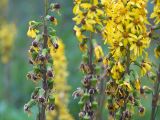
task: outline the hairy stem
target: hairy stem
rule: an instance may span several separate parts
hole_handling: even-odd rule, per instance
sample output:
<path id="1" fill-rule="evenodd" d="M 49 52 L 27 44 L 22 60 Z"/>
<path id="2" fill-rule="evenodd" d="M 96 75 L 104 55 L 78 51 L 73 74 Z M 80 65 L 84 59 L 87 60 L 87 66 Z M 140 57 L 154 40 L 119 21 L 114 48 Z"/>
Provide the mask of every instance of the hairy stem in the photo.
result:
<path id="1" fill-rule="evenodd" d="M 45 91 L 45 96 L 44 94 L 45 100 L 47 98 L 48 86 L 47 82 L 46 73 L 47 72 L 45 63 L 43 63 L 43 77 L 42 86 Z M 44 26 L 44 35 L 43 33 L 44 40 L 43 45 L 43 49 L 47 48 L 48 34 L 47 25 L 47 23 L 44 17 L 44 23 L 43 22 Z M 46 115 L 45 111 L 46 109 L 46 105 L 44 104 L 42 104 L 40 112 L 40 120 L 46 120 Z M 44 0 L 44 6 L 45 10 L 43 11 L 45 11 L 44 16 L 45 17 L 48 13 L 48 0 Z"/>

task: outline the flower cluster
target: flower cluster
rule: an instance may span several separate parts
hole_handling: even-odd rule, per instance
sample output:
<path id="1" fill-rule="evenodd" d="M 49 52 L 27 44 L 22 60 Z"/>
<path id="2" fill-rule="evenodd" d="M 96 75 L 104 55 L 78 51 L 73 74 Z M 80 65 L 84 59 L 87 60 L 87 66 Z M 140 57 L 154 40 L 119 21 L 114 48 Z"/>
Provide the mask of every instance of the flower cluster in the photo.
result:
<path id="1" fill-rule="evenodd" d="M 79 47 L 83 54 L 82 57 L 83 58 L 82 62 L 80 66 L 81 71 L 84 73 L 84 78 L 82 79 L 82 83 L 83 87 L 81 88 L 77 88 L 77 89 L 73 94 L 74 97 L 80 97 L 80 100 L 78 104 L 79 104 L 81 108 L 81 112 L 79 114 L 80 119 L 91 120 L 96 117 L 95 116 L 97 105 L 97 99 L 96 95 L 98 92 L 97 86 L 100 79 L 100 66 L 102 62 L 104 55 L 103 51 L 101 47 L 97 42 L 95 38 L 96 33 L 99 33 L 103 26 L 102 21 L 105 14 L 104 13 L 102 9 L 102 6 L 99 0 L 74 0 L 74 5 L 73 12 L 76 16 L 72 19 L 75 21 L 76 25 L 74 26 L 74 30 L 77 38 L 79 41 Z"/>
<path id="2" fill-rule="evenodd" d="M 52 55 L 52 50 L 56 51 L 59 47 L 58 42 L 58 37 L 57 37 L 55 29 L 53 27 L 57 22 L 55 17 L 51 15 L 48 15 L 49 10 L 54 11 L 58 11 L 60 7 L 60 5 L 56 3 L 51 3 L 48 9 L 46 6 L 46 13 L 42 21 L 39 22 L 35 21 L 30 21 L 29 24 L 29 28 L 27 34 L 31 39 L 32 37 L 32 44 L 29 49 L 28 51 L 29 59 L 29 63 L 33 65 L 33 70 L 31 71 L 27 74 L 27 78 L 31 80 L 38 85 L 40 83 L 43 85 L 36 87 L 31 96 L 31 97 L 30 101 L 26 104 L 25 103 L 24 109 L 26 112 L 30 112 L 30 109 L 32 106 L 37 104 L 39 106 L 41 115 L 38 115 L 42 118 L 40 119 L 44 119 L 45 115 L 44 115 L 46 110 L 54 110 L 55 108 L 55 97 L 53 96 L 54 88 L 53 86 L 54 82 L 54 77 L 55 75 L 53 66 L 54 62 L 54 59 Z M 44 27 L 43 28 L 43 29 L 40 28 Z"/>
<path id="3" fill-rule="evenodd" d="M 111 58 L 105 60 L 108 66 L 107 74 L 110 79 L 107 83 L 106 92 L 108 101 L 107 104 L 109 112 L 111 117 L 116 117 L 123 119 L 130 119 L 132 115 L 132 110 L 135 106 L 139 109 L 139 113 L 142 114 L 144 113 L 144 108 L 141 104 L 139 94 L 143 94 L 147 91 L 148 87 L 142 86 L 140 81 L 141 77 L 145 75 L 151 68 L 151 64 L 148 59 L 148 56 L 146 52 L 146 48 L 149 48 L 150 40 L 148 36 L 146 25 L 150 23 L 147 20 L 147 11 L 146 7 L 147 5 L 147 0 L 106 0 L 108 1 L 102 0 L 102 4 L 104 5 L 104 9 L 107 15 L 106 18 L 106 25 L 102 32 L 103 37 L 105 42 L 105 44 L 109 45 L 110 53 Z M 140 76 L 134 66 L 139 66 L 141 72 Z"/>
<path id="4" fill-rule="evenodd" d="M 16 28 L 15 24 L 11 23 L 10 24 L 6 23 L 3 23 L 1 27 L 0 25 L 0 56 L 2 63 L 6 63 L 5 64 L 9 62 L 11 56 L 11 52 L 14 44 L 14 40 L 16 35 Z"/>
<path id="5" fill-rule="evenodd" d="M 154 8 L 152 15 L 151 13 L 151 18 L 155 18 L 155 22 L 154 20 L 155 24 L 156 24 L 160 23 L 160 0 L 154 0 L 155 5 Z"/>
<path id="6" fill-rule="evenodd" d="M 59 48 L 55 51 L 52 45 L 51 48 L 51 55 L 53 59 L 54 57 L 54 65 L 53 63 L 55 75 L 54 81 L 55 95 L 54 93 L 55 99 L 55 111 L 49 112 L 48 112 L 47 116 L 47 120 L 59 119 L 60 120 L 73 120 L 72 116 L 70 115 L 68 110 L 67 107 L 69 101 L 68 100 L 68 96 L 67 94 L 70 89 L 70 88 L 67 84 L 67 83 L 66 79 L 68 75 L 67 68 L 67 62 L 64 51 L 64 45 L 62 41 L 60 40 L 58 40 L 58 42 Z"/>
<path id="7" fill-rule="evenodd" d="M 1 62 L 5 64 L 9 62 L 11 57 L 11 52 L 13 48 L 14 42 L 16 35 L 16 27 L 15 23 L 10 22 L 12 23 L 10 23 L 8 22 L 5 16 L 6 16 L 5 14 L 8 7 L 8 0 L 1 0 L 0 9 L 0 15 L 1 13 L 0 20 L 1 24 L 0 25 L 0 54 Z"/>

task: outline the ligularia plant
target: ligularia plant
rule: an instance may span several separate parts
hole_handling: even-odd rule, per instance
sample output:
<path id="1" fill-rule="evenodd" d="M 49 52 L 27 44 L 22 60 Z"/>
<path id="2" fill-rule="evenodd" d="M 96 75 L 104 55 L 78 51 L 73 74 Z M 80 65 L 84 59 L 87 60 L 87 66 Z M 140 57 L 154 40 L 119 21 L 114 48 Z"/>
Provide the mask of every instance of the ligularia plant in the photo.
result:
<path id="1" fill-rule="evenodd" d="M 32 80 L 36 85 L 35 89 L 32 94 L 30 99 L 29 102 L 24 105 L 24 109 L 26 112 L 31 113 L 31 110 L 32 106 L 37 105 L 39 110 L 37 117 L 38 120 L 45 120 L 46 118 L 46 111 L 49 110 L 54 110 L 55 108 L 55 97 L 53 93 L 55 92 L 55 89 L 53 85 L 54 83 L 54 78 L 55 74 L 53 65 L 54 63 L 54 59 L 52 55 L 53 51 L 56 52 L 59 46 L 58 43 L 59 38 L 57 37 L 55 29 L 53 27 L 57 24 L 57 20 L 56 19 L 51 13 L 55 12 L 59 13 L 60 5 L 61 4 L 55 3 L 48 4 L 48 0 L 44 0 L 44 3 L 45 11 L 40 21 L 30 21 L 29 24 L 29 28 L 27 34 L 31 39 L 32 37 L 32 44 L 29 49 L 28 51 L 29 59 L 29 63 L 33 65 L 33 70 L 31 71 L 27 74 L 27 78 Z"/>
<path id="2" fill-rule="evenodd" d="M 74 0 L 74 5 L 73 12 L 75 16 L 73 19 L 75 21 L 76 25 L 74 26 L 74 30 L 77 38 L 79 42 L 79 47 L 83 55 L 82 56 L 82 63 L 81 61 L 80 69 L 84 75 L 84 77 L 81 82 L 82 82 L 82 87 L 77 88 L 77 89 L 73 94 L 74 98 L 80 97 L 80 100 L 78 104 L 80 105 L 81 110 L 79 114 L 80 119 L 89 120 L 97 119 L 96 118 L 96 112 L 98 104 L 97 93 L 99 92 L 98 88 L 98 84 L 100 80 L 101 66 L 104 55 L 103 51 L 101 47 L 96 39 L 97 34 L 102 27 L 103 26 L 102 21 L 105 14 L 99 1 L 97 0 Z"/>
<path id="3" fill-rule="evenodd" d="M 159 99 L 160 85 L 160 68 L 150 61 L 147 49 L 151 46 L 151 39 L 158 40 L 160 37 L 155 37 L 155 33 L 159 32 L 160 26 L 160 0 L 154 0 L 154 8 L 151 17 L 154 21 L 155 25 L 151 27 L 151 24 L 148 20 L 147 16 L 148 12 L 147 8 L 148 0 L 74 0 L 73 14 L 74 14 L 73 20 L 75 23 L 74 28 L 74 32 L 78 41 L 79 49 L 82 55 L 82 59 L 80 65 L 80 70 L 83 76 L 81 80 L 81 85 L 73 93 L 74 99 L 79 98 L 78 104 L 80 108 L 79 117 L 80 120 L 131 120 L 136 113 L 140 116 L 144 115 L 146 109 L 141 101 L 147 97 L 147 94 L 152 94 L 152 105 L 151 120 L 155 120 L 157 115 Z M 57 19 L 52 14 L 54 12 L 59 14 L 60 4 L 54 3 L 49 4 L 48 0 L 44 0 L 45 12 L 40 21 L 30 21 L 27 35 L 32 39 L 32 43 L 28 51 L 29 59 L 29 63 L 33 65 L 33 70 L 27 74 L 27 78 L 32 80 L 36 86 L 28 103 L 25 104 L 24 109 L 26 112 L 31 113 L 31 108 L 37 104 L 39 112 L 37 115 L 37 120 L 74 120 L 67 107 L 69 101 L 67 92 L 71 89 L 70 88 L 66 81 L 68 75 L 67 68 L 67 62 L 64 51 L 64 44 L 56 34 L 54 27 L 57 23 Z M 156 58 L 159 59 L 160 55 L 160 45 L 158 41 L 158 44 L 154 50 Z M 151 88 L 141 80 L 152 79 L 154 88 Z M 108 114 L 107 118 L 104 118 L 104 109 Z"/>
<path id="4" fill-rule="evenodd" d="M 105 41 L 105 44 L 109 45 L 109 51 L 112 57 L 108 62 L 108 77 L 111 79 L 107 83 L 106 90 L 107 100 L 107 104 L 110 116 L 109 115 L 110 119 L 120 119 L 122 120 L 131 119 L 135 108 L 139 109 L 138 110 L 140 115 L 144 115 L 145 109 L 140 102 L 140 96 L 146 93 L 150 88 L 146 86 L 141 86 L 141 79 L 151 68 L 151 64 L 148 58 L 148 55 L 145 49 L 149 47 L 150 41 L 147 31 L 146 25 L 150 23 L 147 20 L 147 10 L 146 8 L 147 4 L 147 0 L 128 0 L 130 1 L 124 0 L 106 0 L 108 1 L 103 0 L 103 2 L 107 16 L 106 26 L 103 31 L 103 37 Z M 140 74 L 139 75 L 136 68 L 135 70 L 135 66 L 139 67 Z"/>

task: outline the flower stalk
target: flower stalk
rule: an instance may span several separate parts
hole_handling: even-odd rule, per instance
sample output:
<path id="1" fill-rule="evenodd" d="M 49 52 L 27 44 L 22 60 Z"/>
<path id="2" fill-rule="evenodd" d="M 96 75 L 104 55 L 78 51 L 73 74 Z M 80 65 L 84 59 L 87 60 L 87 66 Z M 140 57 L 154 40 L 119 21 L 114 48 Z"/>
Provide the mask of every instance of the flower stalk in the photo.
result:
<path id="1" fill-rule="evenodd" d="M 54 70 L 53 65 L 54 59 L 51 55 L 53 48 L 55 53 L 56 52 L 58 48 L 58 38 L 56 35 L 56 31 L 52 26 L 57 24 L 57 20 L 54 16 L 50 15 L 49 11 L 52 12 L 54 11 L 59 12 L 60 6 L 58 3 L 53 3 L 49 4 L 48 0 L 44 0 L 44 13 L 43 20 L 39 21 L 30 21 L 29 24 L 29 28 L 27 34 L 29 37 L 33 39 L 32 44 L 28 52 L 29 52 L 29 63 L 33 65 L 33 70 L 27 74 L 27 78 L 32 80 L 39 87 L 36 87 L 31 96 L 31 97 L 30 101 L 26 104 L 24 105 L 24 109 L 27 113 L 31 114 L 31 108 L 36 105 L 38 106 L 39 110 L 37 117 L 38 120 L 46 120 L 46 113 L 47 109 L 50 110 L 54 110 L 55 102 L 55 98 L 53 94 L 54 90 L 54 85 L 53 87 L 54 79 Z"/>

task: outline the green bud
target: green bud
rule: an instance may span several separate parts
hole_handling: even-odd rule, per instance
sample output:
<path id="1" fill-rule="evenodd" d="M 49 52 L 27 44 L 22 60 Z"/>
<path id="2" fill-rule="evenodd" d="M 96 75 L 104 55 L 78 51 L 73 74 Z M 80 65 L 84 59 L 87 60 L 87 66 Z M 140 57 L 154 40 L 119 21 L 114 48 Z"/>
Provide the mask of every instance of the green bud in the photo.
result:
<path id="1" fill-rule="evenodd" d="M 84 53 L 82 56 L 83 61 L 86 63 L 88 60 L 89 59 L 87 53 Z"/>
<path id="2" fill-rule="evenodd" d="M 37 58 L 38 54 L 39 53 L 34 52 L 31 54 L 33 59 L 34 60 Z"/>
<path id="3" fill-rule="evenodd" d="M 100 66 L 96 66 L 95 68 L 96 74 L 100 74 L 100 70 L 101 70 Z"/>
<path id="4" fill-rule="evenodd" d="M 83 96 L 82 100 L 83 99 L 84 100 L 88 100 L 90 96 L 90 94 L 88 93 L 84 93 Z"/>
<path id="5" fill-rule="evenodd" d="M 47 49 L 43 49 L 42 51 L 42 55 L 45 56 L 47 55 L 48 51 Z"/>
<path id="6" fill-rule="evenodd" d="M 99 106 L 98 105 L 97 101 L 93 101 L 92 104 L 92 108 L 95 109 Z"/>
<path id="7" fill-rule="evenodd" d="M 80 105 L 81 109 L 84 105 L 84 103 L 81 99 L 78 103 L 78 105 Z"/>
<path id="8" fill-rule="evenodd" d="M 39 73 L 40 71 L 40 66 L 37 65 L 33 67 L 35 73 Z"/>
<path id="9" fill-rule="evenodd" d="M 126 73 L 124 80 L 124 81 L 129 82 L 130 78 L 131 77 L 127 74 Z"/>
<path id="10" fill-rule="evenodd" d="M 103 26 L 102 26 L 98 24 L 97 25 L 96 23 L 95 28 L 98 32 L 101 32 L 103 30 Z"/>
<path id="11" fill-rule="evenodd" d="M 96 85 L 98 80 L 96 79 L 98 78 L 92 78 L 91 81 L 91 85 L 94 86 Z"/>
<path id="12" fill-rule="evenodd" d="M 47 81 L 49 89 L 52 89 L 53 87 L 54 81 L 53 80 L 49 80 Z"/>
<path id="13" fill-rule="evenodd" d="M 90 120 L 90 116 L 89 118 L 88 114 L 86 114 L 83 119 L 86 120 Z"/>
<path id="14" fill-rule="evenodd" d="M 49 96 L 49 102 L 50 104 L 54 104 L 55 102 L 55 97 L 53 96 Z"/>

